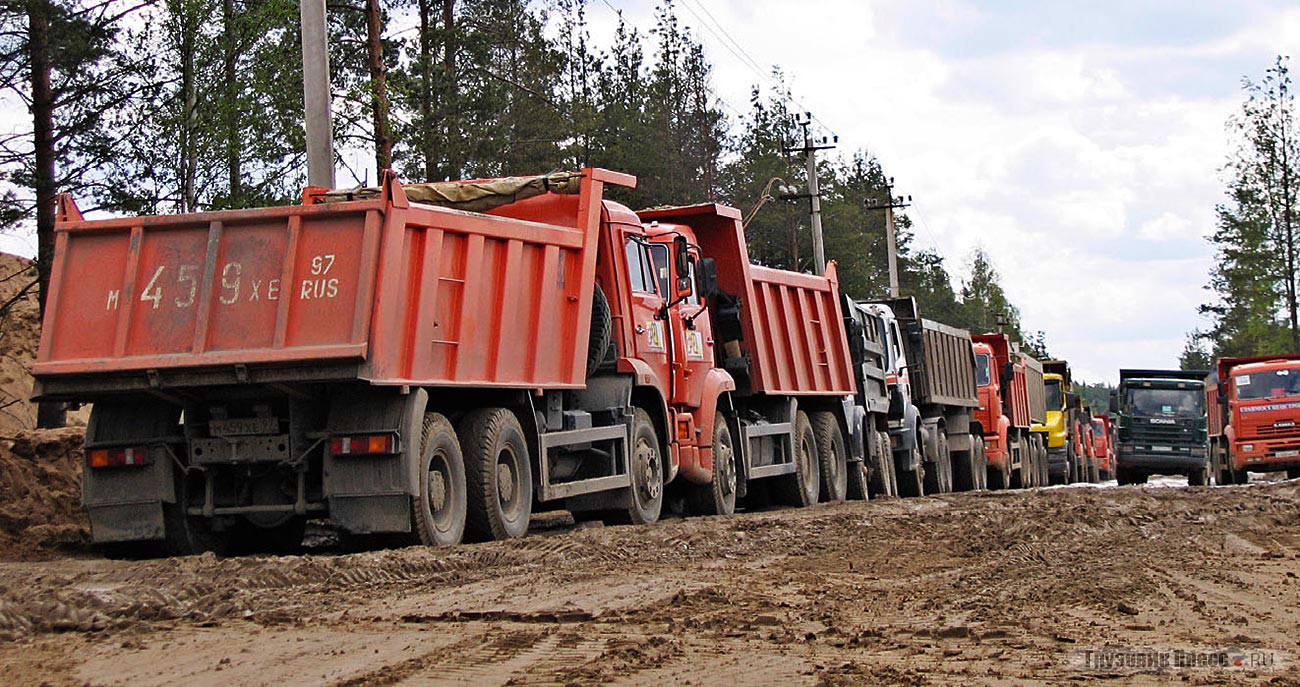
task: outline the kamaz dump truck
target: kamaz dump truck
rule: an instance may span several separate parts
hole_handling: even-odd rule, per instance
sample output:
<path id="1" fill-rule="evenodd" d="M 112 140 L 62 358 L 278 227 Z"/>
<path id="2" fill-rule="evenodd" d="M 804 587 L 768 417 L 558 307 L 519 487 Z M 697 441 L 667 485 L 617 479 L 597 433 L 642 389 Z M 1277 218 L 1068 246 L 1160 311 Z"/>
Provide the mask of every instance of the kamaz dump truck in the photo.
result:
<path id="1" fill-rule="evenodd" d="M 1034 358 L 1014 349 L 1009 338 L 1004 334 L 973 335 L 980 403 L 974 418 L 982 429 L 987 463 L 988 485 L 994 489 L 1019 488 L 1039 486 L 1040 463 L 1046 460 L 1046 447 L 1042 445 L 1042 434 L 1030 432 L 1033 424 L 1042 424 L 1046 418 L 1046 409 L 1042 365 Z"/>
<path id="2" fill-rule="evenodd" d="M 1117 481 L 1122 485 L 1145 483 L 1151 474 L 1186 475 L 1190 485 L 1206 485 L 1208 476 L 1206 399 L 1204 381 L 1209 372 L 1201 371 L 1123 369 L 1111 410 L 1118 421 Z"/>
<path id="3" fill-rule="evenodd" d="M 1263 472 L 1284 471 L 1291 480 L 1300 477 L 1300 354 L 1220 359 L 1206 382 L 1208 425 L 1212 469 L 1218 484 L 1246 484 L 1249 471 Z"/>
<path id="4" fill-rule="evenodd" d="M 37 398 L 92 403 L 82 495 L 96 543 L 129 555 L 294 546 L 308 517 L 329 518 L 348 538 L 431 544 L 522 536 L 535 509 L 567 508 L 578 516 L 644 524 L 659 518 L 666 488 L 684 489 L 703 512 L 729 512 L 751 483 L 766 479 L 792 503 L 817 502 L 824 477 L 832 490 L 845 489 L 847 414 L 855 388 L 834 274 L 818 277 L 750 266 L 737 210 L 713 205 L 638 215 L 603 197 L 606 184 L 632 186 L 634 177 L 592 168 L 579 173 L 403 186 L 389 173 L 380 188 L 348 191 L 308 188 L 299 206 L 87 221 L 68 197 L 61 197 L 48 305 L 35 371 Z"/>

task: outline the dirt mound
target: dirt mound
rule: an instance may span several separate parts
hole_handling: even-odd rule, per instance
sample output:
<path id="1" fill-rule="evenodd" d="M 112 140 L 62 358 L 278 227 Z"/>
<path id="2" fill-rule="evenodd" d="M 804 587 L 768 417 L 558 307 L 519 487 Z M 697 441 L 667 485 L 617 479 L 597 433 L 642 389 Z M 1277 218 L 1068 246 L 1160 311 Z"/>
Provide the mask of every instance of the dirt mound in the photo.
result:
<path id="1" fill-rule="evenodd" d="M 32 388 L 30 369 L 39 340 L 40 324 L 34 263 L 22 257 L 0 253 L 0 435 L 10 436 L 18 430 L 34 428 L 36 418 L 35 405 L 28 401 Z"/>
<path id="2" fill-rule="evenodd" d="M 80 478 L 83 461 L 84 431 L 76 428 L 54 430 L 34 430 L 18 432 L 11 442 L 0 443 L 0 559 L 37 559 L 50 557 L 56 549 L 81 548 L 89 542 L 89 524 L 80 504 Z"/>

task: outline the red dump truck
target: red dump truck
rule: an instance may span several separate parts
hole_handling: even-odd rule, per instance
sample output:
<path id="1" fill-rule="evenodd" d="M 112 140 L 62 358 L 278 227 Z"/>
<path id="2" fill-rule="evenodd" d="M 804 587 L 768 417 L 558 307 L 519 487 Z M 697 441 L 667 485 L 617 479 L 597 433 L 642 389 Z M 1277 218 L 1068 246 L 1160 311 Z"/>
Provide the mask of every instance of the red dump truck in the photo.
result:
<path id="1" fill-rule="evenodd" d="M 68 197 L 61 197 L 50 296 L 35 371 L 37 398 L 94 403 L 88 430 L 83 496 L 95 542 L 127 555 L 295 546 L 307 517 L 328 517 L 349 537 L 440 544 L 523 535 L 534 508 L 556 508 L 639 524 L 658 519 L 667 487 L 681 490 L 704 512 L 729 512 L 752 481 L 772 477 L 777 494 L 800 505 L 819 500 L 824 474 L 835 490 L 844 478 L 846 408 L 854 390 L 834 274 L 818 277 L 750 266 L 737 210 L 712 205 L 639 216 L 602 196 L 607 184 L 632 186 L 631 176 L 591 168 L 580 173 L 404 186 L 389 174 L 380 188 L 353 193 L 308 188 L 300 206 L 87 221 Z"/>
<path id="2" fill-rule="evenodd" d="M 989 487 L 994 489 L 1038 487 L 1042 464 L 1046 459 L 1046 447 L 1041 443 L 1043 434 L 1030 432 L 1034 424 L 1043 424 L 1046 420 L 1046 407 L 1042 365 L 1035 359 L 1012 348 L 1010 340 L 1005 334 L 973 335 L 980 405 L 973 416 L 983 433 Z"/>
<path id="3" fill-rule="evenodd" d="M 1260 472 L 1285 471 L 1289 479 L 1300 477 L 1300 353 L 1284 355 L 1220 359 L 1206 380 L 1207 418 L 1211 470 L 1218 484 L 1246 484 L 1251 471 Z"/>

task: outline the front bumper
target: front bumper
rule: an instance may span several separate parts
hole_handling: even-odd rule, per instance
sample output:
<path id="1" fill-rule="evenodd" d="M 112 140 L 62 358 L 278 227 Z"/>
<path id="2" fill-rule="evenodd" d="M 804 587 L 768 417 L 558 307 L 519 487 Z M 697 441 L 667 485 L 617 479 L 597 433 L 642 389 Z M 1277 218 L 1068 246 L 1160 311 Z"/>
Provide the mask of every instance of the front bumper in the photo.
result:
<path id="1" fill-rule="evenodd" d="M 1148 469 L 1156 471 L 1164 470 L 1176 472 L 1183 472 L 1205 467 L 1207 463 L 1207 457 L 1203 455 L 1195 456 L 1185 453 L 1179 453 L 1157 452 L 1145 450 L 1139 451 L 1120 452 L 1117 460 L 1119 468 L 1135 468 Z"/>
<path id="2" fill-rule="evenodd" d="M 1300 437 L 1285 437 L 1272 439 L 1239 439 L 1234 442 L 1231 453 L 1234 468 L 1240 470 L 1249 469 L 1262 472 L 1300 467 Z M 1248 446 L 1252 449 L 1248 451 L 1243 449 Z"/>

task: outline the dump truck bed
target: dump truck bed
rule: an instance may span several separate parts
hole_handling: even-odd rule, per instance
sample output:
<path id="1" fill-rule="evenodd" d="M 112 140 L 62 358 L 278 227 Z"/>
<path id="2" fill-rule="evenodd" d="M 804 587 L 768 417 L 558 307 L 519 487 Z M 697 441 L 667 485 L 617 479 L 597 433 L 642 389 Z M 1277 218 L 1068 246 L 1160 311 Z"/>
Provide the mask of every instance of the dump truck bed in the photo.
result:
<path id="1" fill-rule="evenodd" d="M 1046 420 L 1046 401 L 1043 366 L 1041 362 L 1029 355 L 1020 352 L 1021 357 L 1025 364 L 1026 374 L 1026 383 L 1029 400 L 1030 419 L 1033 424 L 1044 424 Z"/>
<path id="2" fill-rule="evenodd" d="M 637 213 L 644 222 L 679 223 L 692 228 L 705 256 L 716 260 L 719 291 L 740 299 L 741 336 L 738 344 L 747 358 L 748 392 L 789 395 L 851 395 L 856 392 L 834 263 L 829 265 L 825 277 L 751 264 L 739 209 L 713 204 L 646 210 Z"/>
<path id="3" fill-rule="evenodd" d="M 38 395 L 64 397 L 165 386 L 284 379 L 270 370 L 296 369 L 287 380 L 354 377 L 378 384 L 437 386 L 575 387 L 584 384 L 587 335 L 589 323 L 604 183 L 635 184 L 633 178 L 601 170 L 586 170 L 576 194 L 549 193 L 503 205 L 488 215 L 411 202 L 391 175 L 374 198 L 325 203 L 326 193 L 309 194 L 302 205 L 192 214 L 85 221 L 68 198 L 62 198 L 49 300 L 35 372 Z M 520 340 L 546 344 L 520 346 Z"/>

